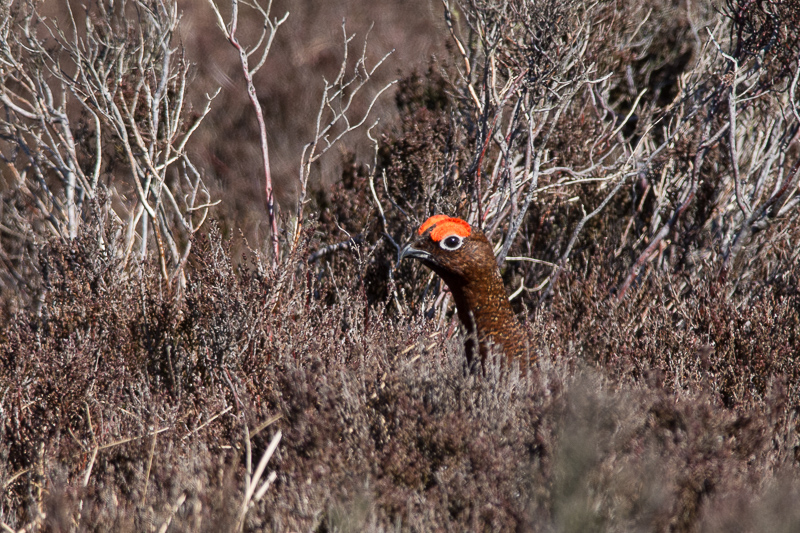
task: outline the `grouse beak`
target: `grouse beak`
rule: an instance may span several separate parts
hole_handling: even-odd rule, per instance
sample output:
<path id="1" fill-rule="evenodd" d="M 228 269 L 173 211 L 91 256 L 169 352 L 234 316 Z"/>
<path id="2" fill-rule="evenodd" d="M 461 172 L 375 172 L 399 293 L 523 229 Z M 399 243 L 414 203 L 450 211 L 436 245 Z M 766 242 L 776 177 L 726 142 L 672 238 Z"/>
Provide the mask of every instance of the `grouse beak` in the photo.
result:
<path id="1" fill-rule="evenodd" d="M 399 254 L 397 264 L 394 268 L 397 268 L 402 260 L 406 257 L 416 258 L 425 261 L 432 261 L 432 257 L 431 254 L 423 250 L 413 248 L 412 244 L 408 244 Z"/>

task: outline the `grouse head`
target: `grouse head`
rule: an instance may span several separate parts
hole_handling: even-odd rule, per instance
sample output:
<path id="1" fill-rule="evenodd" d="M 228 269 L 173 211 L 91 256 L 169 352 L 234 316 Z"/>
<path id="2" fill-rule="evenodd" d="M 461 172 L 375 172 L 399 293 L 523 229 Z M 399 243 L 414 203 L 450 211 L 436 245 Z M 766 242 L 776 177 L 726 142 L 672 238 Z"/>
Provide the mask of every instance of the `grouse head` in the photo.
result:
<path id="1" fill-rule="evenodd" d="M 492 344 L 499 345 L 509 360 L 518 359 L 523 365 L 529 362 L 527 338 L 509 303 L 491 244 L 482 231 L 469 225 L 466 221 L 444 215 L 435 215 L 426 220 L 418 229 L 416 237 L 400 252 L 400 259 L 407 257 L 418 259 L 440 276 L 450 289 L 456 304 L 459 317 L 467 331 L 466 349 L 468 364 L 474 368 L 476 340 L 482 364 L 484 363 Z"/>

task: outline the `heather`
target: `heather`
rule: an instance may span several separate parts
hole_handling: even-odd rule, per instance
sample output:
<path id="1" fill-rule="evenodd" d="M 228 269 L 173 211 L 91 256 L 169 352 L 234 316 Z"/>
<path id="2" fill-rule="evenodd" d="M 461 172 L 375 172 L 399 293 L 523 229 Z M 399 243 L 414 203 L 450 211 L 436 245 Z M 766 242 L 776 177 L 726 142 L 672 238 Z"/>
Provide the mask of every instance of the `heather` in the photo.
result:
<path id="1" fill-rule="evenodd" d="M 0 527 L 7 531 L 796 531 L 799 527 L 800 307 L 798 249 L 800 13 L 794 2 L 512 2 L 419 3 L 417 13 L 389 5 L 274 3 L 260 12 L 242 3 L 237 38 L 252 50 L 253 83 L 267 129 L 260 130 L 231 35 L 232 5 L 218 2 L 221 30 L 209 3 L 130 2 L 49 5 L 16 1 L 3 6 L 0 139 Z M 476 374 L 466 370 L 461 329 L 445 286 L 420 264 L 396 261 L 398 249 L 427 216 L 443 211 L 482 227 L 495 247 L 505 284 L 539 361 L 523 371 L 497 358 Z M 318 35 L 291 25 L 332 20 L 337 24 Z M 337 5 L 351 16 L 342 29 Z"/>

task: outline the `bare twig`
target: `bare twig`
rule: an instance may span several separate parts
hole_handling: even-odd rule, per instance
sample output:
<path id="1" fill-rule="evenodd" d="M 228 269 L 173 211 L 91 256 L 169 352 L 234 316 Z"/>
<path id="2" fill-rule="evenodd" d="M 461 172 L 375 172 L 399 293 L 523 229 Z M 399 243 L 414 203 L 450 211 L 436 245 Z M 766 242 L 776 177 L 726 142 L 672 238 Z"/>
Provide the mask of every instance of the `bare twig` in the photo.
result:
<path id="1" fill-rule="evenodd" d="M 296 248 L 302 231 L 308 183 L 313 165 L 345 136 L 362 127 L 366 122 L 379 98 L 396 83 L 396 79 L 387 83 L 372 96 L 366 109 L 359 119 L 351 117 L 351 108 L 357 96 L 368 84 L 377 70 L 395 50 L 388 52 L 371 67 L 367 66 L 366 52 L 368 35 L 365 37 L 361 53 L 351 74 L 347 72 L 350 44 L 355 36 L 347 33 L 344 19 L 342 23 L 343 45 L 343 57 L 337 77 L 331 82 L 325 80 L 321 99 L 316 118 L 313 140 L 304 146 L 301 156 L 299 183 L 299 193 L 292 231 L 292 251 Z M 377 122 L 368 129 L 375 126 Z"/>
<path id="2" fill-rule="evenodd" d="M 246 514 L 253 502 L 259 501 L 263 496 L 277 477 L 276 472 L 270 472 L 265 481 L 259 486 L 262 477 L 267 464 L 275 452 L 282 437 L 282 432 L 279 430 L 274 436 L 261 458 L 251 480 L 246 483 L 244 499 L 242 505 L 237 529 L 242 531 Z"/>
<path id="3" fill-rule="evenodd" d="M 273 268 L 277 268 L 280 258 L 280 248 L 273 186 L 269 156 L 267 133 L 267 128 L 254 84 L 253 77 L 264 64 L 278 28 L 288 19 L 289 11 L 280 19 L 271 19 L 269 15 L 271 4 L 265 9 L 255 0 L 247 5 L 257 11 L 264 22 L 264 29 L 255 47 L 249 52 L 240 43 L 237 35 L 239 11 L 239 0 L 231 0 L 231 17 L 229 23 L 225 24 L 222 15 L 213 0 L 209 0 L 218 21 L 219 26 L 232 46 L 237 50 L 247 88 L 248 96 L 255 113 L 259 128 L 260 142 L 264 172 L 266 200 L 268 219 L 271 228 L 272 258 Z M 249 57 L 257 51 L 263 45 L 261 56 L 257 64 L 251 69 L 249 65 Z"/>

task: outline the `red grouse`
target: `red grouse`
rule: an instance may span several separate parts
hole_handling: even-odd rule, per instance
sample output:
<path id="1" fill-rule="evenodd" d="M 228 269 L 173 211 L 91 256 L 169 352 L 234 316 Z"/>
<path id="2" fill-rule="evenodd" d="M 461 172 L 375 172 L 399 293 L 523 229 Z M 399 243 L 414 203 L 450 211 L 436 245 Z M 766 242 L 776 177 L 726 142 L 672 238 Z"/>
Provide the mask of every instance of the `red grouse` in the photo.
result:
<path id="1" fill-rule="evenodd" d="M 471 369 L 475 368 L 475 343 L 477 338 L 481 363 L 485 363 L 491 344 L 499 344 L 509 361 L 518 360 L 522 366 L 533 362 L 528 353 L 527 337 L 521 325 L 514 314 L 506 294 L 491 244 L 481 230 L 471 227 L 466 221 L 444 215 L 436 215 L 431 217 L 420 226 L 417 237 L 400 252 L 400 260 L 407 257 L 419 259 L 441 277 L 450 289 L 455 301 L 459 317 L 467 331 L 466 350 L 467 362 Z"/>

